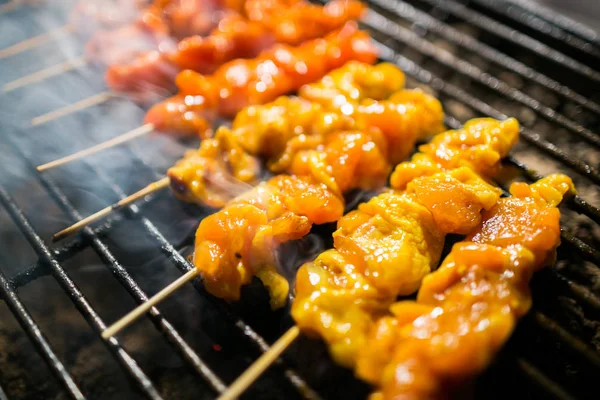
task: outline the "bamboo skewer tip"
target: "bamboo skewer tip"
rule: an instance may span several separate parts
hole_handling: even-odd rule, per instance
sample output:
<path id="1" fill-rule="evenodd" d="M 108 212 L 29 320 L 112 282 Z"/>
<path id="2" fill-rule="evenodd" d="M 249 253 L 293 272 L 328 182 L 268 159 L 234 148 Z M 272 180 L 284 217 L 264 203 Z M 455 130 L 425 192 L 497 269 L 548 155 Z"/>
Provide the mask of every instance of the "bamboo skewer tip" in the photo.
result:
<path id="1" fill-rule="evenodd" d="M 118 202 L 99 211 L 54 234 L 52 237 L 53 242 L 59 241 L 83 229 L 92 223 L 102 219 L 118 209 L 125 207 L 146 196 L 169 186 L 170 182 L 169 177 L 165 177 L 148 185 L 144 188 L 137 192 L 124 198 Z"/>
<path id="2" fill-rule="evenodd" d="M 112 93 L 108 91 L 102 92 L 79 101 L 62 107 L 31 119 L 31 126 L 34 127 L 50 122 L 57 119 L 99 104 L 107 101 L 112 97 Z"/>
<path id="3" fill-rule="evenodd" d="M 87 61 L 82 57 L 78 57 L 40 70 L 7 83 L 3 87 L 3 92 L 7 93 L 12 91 L 35 83 L 43 80 L 87 65 Z"/>
<path id="4" fill-rule="evenodd" d="M 0 59 L 7 58 L 16 55 L 25 51 L 41 45 L 56 37 L 68 34 L 74 31 L 74 25 L 70 24 L 66 24 L 50 30 L 46 32 L 22 41 L 0 50 Z"/>
<path id="5" fill-rule="evenodd" d="M 108 149 L 148 134 L 154 130 L 154 124 L 146 124 L 130 131 L 86 149 L 77 152 L 59 159 L 37 166 L 36 168 L 39 173 L 71 162 L 84 157 L 91 155 L 100 151 Z"/>
<path id="6" fill-rule="evenodd" d="M 241 375 L 228 387 L 226 391 L 219 396 L 217 400 L 232 400 L 236 399 L 261 376 L 296 339 L 300 334 L 300 329 L 295 324 L 285 333 L 260 357 Z"/>
<path id="7" fill-rule="evenodd" d="M 190 281 L 198 275 L 198 270 L 195 268 L 189 271 L 167 286 L 155 295 L 134 309 L 123 317 L 107 328 L 101 334 L 102 338 L 106 340 L 114 336 L 121 330 L 129 325 L 141 316 L 151 310 L 151 308 L 155 306 L 177 290 L 182 286 Z"/>

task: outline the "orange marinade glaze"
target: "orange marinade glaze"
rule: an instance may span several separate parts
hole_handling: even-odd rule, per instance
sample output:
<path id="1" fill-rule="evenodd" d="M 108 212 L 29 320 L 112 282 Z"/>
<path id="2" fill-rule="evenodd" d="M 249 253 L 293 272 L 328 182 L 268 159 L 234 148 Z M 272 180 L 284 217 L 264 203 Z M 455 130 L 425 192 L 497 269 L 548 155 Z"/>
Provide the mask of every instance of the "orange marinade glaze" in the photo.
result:
<path id="1" fill-rule="evenodd" d="M 295 300 L 292 306 L 292 315 L 298 326 L 306 333 L 319 335 L 327 342 L 331 354 L 337 363 L 354 368 L 358 351 L 363 347 L 376 320 L 399 295 L 410 295 L 418 289 L 424 276 L 436 266 L 441 255 L 445 235 L 449 233 L 463 233 L 473 230 L 481 221 L 481 210 L 493 207 L 501 192 L 486 182 L 497 163 L 505 156 L 517 140 L 519 131 L 516 120 L 499 121 L 485 118 L 470 120 L 462 129 L 447 131 L 434 136 L 429 145 L 420 146 L 421 152 L 396 167 L 396 180 L 401 181 L 403 171 L 409 171 L 411 178 L 404 180 L 402 191 L 387 191 L 361 205 L 338 221 L 338 228 L 334 235 L 334 248 L 323 252 L 316 260 L 301 267 L 296 275 Z M 442 154 L 449 148 L 455 149 L 450 155 L 434 162 L 429 155 Z M 429 161 L 424 169 L 422 160 Z"/>
<path id="2" fill-rule="evenodd" d="M 399 156 L 407 156 L 415 143 L 443 130 L 443 111 L 441 105 L 435 98 L 418 90 L 403 90 L 404 75 L 398 68 L 386 63 L 374 65 L 351 62 L 327 75 L 321 80 L 327 82 L 328 91 L 321 91 L 318 97 L 312 95 L 310 101 L 303 98 L 283 96 L 270 103 L 247 107 L 236 116 L 231 129 L 220 127 L 213 138 L 203 140 L 198 150 L 191 150 L 168 171 L 175 194 L 183 200 L 221 208 L 249 184 L 254 186 L 260 178 L 261 170 L 259 159 L 263 159 L 271 172 L 319 176 L 319 180 L 336 192 L 343 193 L 354 188 L 370 190 L 382 187 L 388 178 L 391 163 Z M 331 104 L 324 100 L 329 96 L 338 97 L 344 93 L 352 93 L 356 98 L 341 104 Z M 398 122 L 393 126 L 386 123 L 383 114 Z M 376 105 L 381 105 L 385 113 L 371 112 Z M 311 86 L 323 86 L 321 82 L 304 86 L 300 91 Z M 362 93 L 377 97 L 360 99 Z M 403 144 L 391 149 L 397 143 Z"/>
<path id="3" fill-rule="evenodd" d="M 134 93 L 142 102 L 144 97 L 160 96 L 175 90 L 174 81 L 177 72 L 186 69 L 190 69 L 201 74 L 211 74 L 225 62 L 235 59 L 256 57 L 262 51 L 272 47 L 275 43 L 296 45 L 308 40 L 318 38 L 343 26 L 345 22 L 357 19 L 365 9 L 363 5 L 353 1 L 339 0 L 325 6 L 315 5 L 302 1 L 280 2 L 274 3 L 270 0 L 259 0 L 250 3 L 240 4 L 231 4 L 220 2 L 213 4 L 204 3 L 205 10 L 195 13 L 191 11 L 194 7 L 175 8 L 170 12 L 158 12 L 156 19 L 158 26 L 165 26 L 162 30 L 157 27 L 152 28 L 153 36 L 159 35 L 163 38 L 159 41 L 151 38 L 151 51 L 145 52 L 136 57 L 130 57 L 126 62 L 110 66 L 107 71 L 106 82 L 113 91 Z M 278 23 L 275 27 L 268 23 L 266 15 L 276 11 Z M 182 27 L 187 34 L 183 37 L 181 32 L 175 31 L 174 27 Z M 152 23 L 152 18 L 144 18 L 145 25 Z M 247 18 L 250 14 L 256 18 Z M 265 19 L 258 18 L 265 14 Z"/>
<path id="4" fill-rule="evenodd" d="M 297 47 L 286 45 L 278 45 L 262 53 L 256 59 L 231 61 L 220 67 L 214 74 L 206 76 L 187 70 L 180 73 L 175 81 L 181 93 L 152 107 L 147 113 L 145 122 L 154 124 L 156 129 L 181 135 L 200 135 L 204 137 L 208 134 L 207 130 L 217 116 L 232 117 L 245 106 L 256 104 L 263 104 L 287 93 L 295 91 L 303 85 L 314 81 L 351 60 L 373 63 L 376 59 L 376 52 L 367 33 L 358 30 L 355 23 L 347 23 L 343 28 L 328 35 L 322 39 L 311 40 Z"/>
<path id="5" fill-rule="evenodd" d="M 382 185 L 389 173 L 390 165 L 386 157 L 385 145 L 386 139 L 375 130 L 335 130 L 336 125 L 328 128 L 326 124 L 321 127 L 328 131 L 323 140 L 317 147 L 303 148 L 293 153 L 285 170 L 295 174 L 277 176 L 232 200 L 220 211 L 202 221 L 196 235 L 196 249 L 194 263 L 204 279 L 208 291 L 227 300 L 239 300 L 241 286 L 248 283 L 254 275 L 261 279 L 269 291 L 273 309 L 285 305 L 289 288 L 288 282 L 276 272 L 276 261 L 275 252 L 281 243 L 302 237 L 307 234 L 313 224 L 320 224 L 337 220 L 342 216 L 344 205 L 342 193 L 351 188 L 369 189 Z M 418 132 L 407 132 L 410 138 L 430 133 L 441 126 L 443 115 L 440 108 L 434 107 L 436 111 L 428 115 L 426 110 L 421 110 L 422 115 L 410 116 L 420 121 L 413 126 Z M 298 121 L 312 121 L 315 112 L 319 113 L 320 107 L 306 107 L 306 99 L 282 98 L 276 104 L 257 107 L 264 110 L 284 105 L 299 111 L 298 107 L 309 114 L 300 117 Z M 238 172 L 246 174 L 248 163 L 240 154 L 240 149 L 233 145 L 230 131 L 221 128 L 215 136 L 223 143 L 228 143 L 228 158 L 240 159 Z M 173 181 L 179 183 L 190 168 L 186 164 L 194 160 L 186 157 L 181 164 L 171 169 L 169 175 Z M 211 188 L 209 196 L 201 195 L 202 200 L 220 198 L 221 194 Z M 210 152 L 214 151 L 213 141 L 209 140 L 204 151 Z M 250 115 L 244 114 L 243 121 L 254 120 Z M 215 160 L 204 158 L 206 164 L 215 165 L 210 162 Z M 198 188 L 198 180 L 189 187 Z M 287 125 L 275 123 L 276 128 Z M 301 126 L 307 129 L 313 124 L 309 124 Z M 217 183 L 223 181 L 217 178 L 213 181 Z M 298 117 L 300 113 L 295 113 L 293 120 Z"/>
<path id="6" fill-rule="evenodd" d="M 531 185 L 516 183 L 511 186 L 512 197 L 500 199 L 495 207 L 483 213 L 483 221 L 464 241 L 456 244 L 439 269 L 424 279 L 416 301 L 400 301 L 389 308 L 393 315 L 381 318 L 374 329 L 358 358 L 356 375 L 377 386 L 377 391 L 371 396 L 372 400 L 395 399 L 441 399 L 450 397 L 453 390 L 466 380 L 484 369 L 511 334 L 518 319 L 528 311 L 531 305 L 531 296 L 528 284 L 533 273 L 554 260 L 555 250 L 560 241 L 559 211 L 557 207 L 564 197 L 575 193 L 571 179 L 564 175 L 551 175 Z"/>

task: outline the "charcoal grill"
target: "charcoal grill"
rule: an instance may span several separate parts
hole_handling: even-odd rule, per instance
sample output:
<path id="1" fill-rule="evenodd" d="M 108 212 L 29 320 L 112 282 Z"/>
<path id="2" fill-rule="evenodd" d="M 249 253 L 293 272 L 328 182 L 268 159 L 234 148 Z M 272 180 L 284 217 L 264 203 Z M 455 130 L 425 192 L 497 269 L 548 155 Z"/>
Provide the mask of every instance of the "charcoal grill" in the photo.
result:
<path id="1" fill-rule="evenodd" d="M 251 285 L 240 304 L 228 305 L 206 294 L 199 279 L 149 313 L 148 318 L 105 342 L 99 336 L 104 327 L 193 266 L 186 260 L 197 221 L 211 211 L 179 203 L 168 192 L 152 196 L 62 244 L 51 246 L 48 237 L 60 228 L 146 185 L 182 153 L 180 145 L 161 137 L 148 144 L 133 143 L 43 175 L 36 172 L 34 166 L 91 145 L 140 124 L 142 112 L 122 99 L 34 128 L 26 126 L 31 117 L 103 90 L 100 72 L 89 68 L 71 72 L 0 97 L 0 185 L 0 234 L 0 399 L 148 399 L 215 398 L 292 324 L 288 311 L 269 312 L 267 298 L 258 285 Z M 581 194 L 563 207 L 562 242 L 555 265 L 536 275 L 533 282 L 534 306 L 490 368 L 463 392 L 466 398 L 523 398 L 594 399 L 600 374 L 600 209 L 600 38 L 595 31 L 526 0 L 419 1 L 369 0 L 372 11 L 364 21 L 380 49 L 382 59 L 394 62 L 407 73 L 409 86 L 420 86 L 442 99 L 450 128 L 473 116 L 517 117 L 523 125 L 521 142 L 506 163 L 512 178 L 532 181 L 549 172 L 562 171 L 572 176 Z M 331 362 L 321 342 L 302 338 L 244 395 L 249 398 L 364 398 L 370 389 Z M 0 48 L 12 44 L 1 40 L 17 41 L 64 22 L 64 8 L 22 6 L 0 17 Z M 82 45 L 74 39 L 0 61 L 2 82 L 79 54 Z M 284 264 L 289 273 L 326 246 L 333 227 L 327 226 L 285 250 Z"/>

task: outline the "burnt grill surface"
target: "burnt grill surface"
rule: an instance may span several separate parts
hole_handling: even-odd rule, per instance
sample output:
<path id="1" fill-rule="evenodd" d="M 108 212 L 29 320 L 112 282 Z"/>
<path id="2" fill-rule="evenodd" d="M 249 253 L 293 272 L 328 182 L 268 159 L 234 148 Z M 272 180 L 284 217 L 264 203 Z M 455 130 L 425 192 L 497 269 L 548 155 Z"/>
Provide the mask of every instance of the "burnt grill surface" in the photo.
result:
<path id="1" fill-rule="evenodd" d="M 33 167 L 136 127 L 144 112 L 122 99 L 34 128 L 27 126 L 30 118 L 102 91 L 101 71 L 88 67 L 0 96 L 0 235 L 0 399 L 138 399 L 214 398 L 292 324 L 287 309 L 273 314 L 259 284 L 246 289 L 241 303 L 228 305 L 206 294 L 199 280 L 180 291 L 110 342 L 100 339 L 100 330 L 192 267 L 186 260 L 198 220 L 214 210 L 183 204 L 167 192 L 155 195 L 64 243 L 49 245 L 52 232 L 154 181 L 182 152 L 182 146 L 165 137 L 146 138 L 41 175 Z M 369 0 L 372 11 L 364 21 L 381 50 L 383 60 L 395 62 L 409 75 L 409 85 L 433 92 L 444 103 L 449 128 L 477 116 L 516 117 L 523 124 L 522 139 L 507 163 L 509 172 L 503 184 L 514 178 L 532 181 L 545 174 L 558 171 L 572 175 L 581 195 L 563 206 L 563 235 L 556 265 L 536 275 L 532 284 L 534 307 L 489 369 L 463 392 L 465 397 L 486 398 L 518 397 L 572 399 L 595 398 L 600 370 L 600 229 L 600 190 L 600 42 L 587 28 L 521 0 L 501 1 Z M 246 398 L 365 398 L 370 389 L 330 361 L 322 342 L 302 338 L 246 393 Z M 55 6 L 25 6 L 0 17 L 0 49 L 65 22 L 65 1 Z M 0 61 L 0 84 L 81 54 L 82 44 L 74 39 Z M 292 278 L 297 267 L 328 245 L 333 226 L 320 227 L 307 239 L 284 247 L 283 266 Z"/>

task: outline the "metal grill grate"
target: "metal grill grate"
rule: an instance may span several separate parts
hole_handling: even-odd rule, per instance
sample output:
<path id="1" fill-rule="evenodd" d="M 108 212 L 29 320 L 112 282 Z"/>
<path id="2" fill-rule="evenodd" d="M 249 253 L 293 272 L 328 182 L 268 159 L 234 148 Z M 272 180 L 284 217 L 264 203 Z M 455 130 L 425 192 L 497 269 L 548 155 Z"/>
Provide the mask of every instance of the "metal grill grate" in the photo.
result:
<path id="1" fill-rule="evenodd" d="M 515 112 L 523 124 L 523 144 L 507 162 L 525 179 L 532 181 L 542 176 L 528 166 L 530 158 L 537 168 L 564 169 L 573 175 L 583 197 L 598 205 L 600 178 L 595 157 L 600 150 L 599 72 L 593 69 L 600 59 L 598 37 L 584 27 L 522 1 L 475 0 L 472 4 L 430 0 L 415 1 L 371 0 L 372 11 L 364 21 L 381 49 L 381 58 L 398 64 L 412 80 L 412 85 L 425 85 L 435 91 L 446 107 L 446 124 L 453 128 L 470 116 L 485 115 L 501 119 Z M 578 196 L 567 204 L 566 218 L 575 220 L 565 224 L 557 266 L 539 274 L 534 281 L 534 307 L 491 369 L 475 384 L 475 395 L 494 398 L 517 393 L 535 398 L 591 398 L 600 369 L 600 300 L 597 287 L 600 259 L 598 226 L 600 210 Z M 116 250 L 110 236 L 124 224 L 134 224 L 182 274 L 193 267 L 156 224 L 151 221 L 151 206 L 173 207 L 174 199 L 151 198 L 131 207 L 95 229 L 87 228 L 82 235 L 55 249 L 48 246 L 23 209 L 7 190 L 0 186 L 0 201 L 39 259 L 8 277 L 0 271 L 0 296 L 67 395 L 76 399 L 95 397 L 86 391 L 87 384 L 71 374 L 68 361 L 61 360 L 20 296 L 20 291 L 49 275 L 56 281 L 98 337 L 106 325 L 97 310 L 72 277 L 73 273 L 66 265 L 90 248 L 135 303 L 146 301 L 145 282 L 136 279 Z M 209 296 L 198 279 L 193 285 L 223 322 L 238 332 L 237 337 L 249 343 L 234 374 L 219 371 L 218 359 L 209 361 L 189 343 L 189 335 L 154 308 L 148 316 L 157 331 L 211 393 L 209 398 L 223 391 L 228 383 L 268 346 L 289 322 L 287 316 L 270 315 L 276 326 L 268 330 L 258 323 L 268 340 L 240 316 L 239 310 Z M 291 349 L 291 356 L 278 362 L 279 368 L 261 380 L 267 386 L 284 386 L 290 389 L 262 392 L 263 397 L 296 396 L 308 398 L 354 396 L 365 390 L 361 385 L 339 381 L 350 376 L 334 369 L 318 343 L 303 340 Z M 65 182 L 36 173 L 34 165 L 40 161 L 25 147 L 20 128 L 12 130 L 0 123 L 4 143 L 9 145 L 17 159 L 26 164 L 26 175 L 37 179 L 44 190 L 70 221 L 82 218 L 65 190 Z M 140 393 L 151 399 L 180 398 L 165 388 L 156 372 L 150 376 L 125 346 L 114 338 L 103 343 Z M 89 172 L 111 197 L 122 198 L 126 192 L 103 168 L 83 161 L 76 166 Z M 154 169 L 134 146 L 126 150 L 129 161 L 150 178 L 157 176 Z M 5 365 L 0 357 L 0 399 L 7 399 L 2 370 Z M 331 390 L 332 379 L 337 379 L 336 387 Z M 325 366 L 316 368 L 314 361 Z"/>

